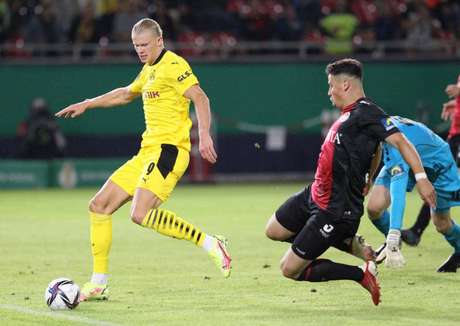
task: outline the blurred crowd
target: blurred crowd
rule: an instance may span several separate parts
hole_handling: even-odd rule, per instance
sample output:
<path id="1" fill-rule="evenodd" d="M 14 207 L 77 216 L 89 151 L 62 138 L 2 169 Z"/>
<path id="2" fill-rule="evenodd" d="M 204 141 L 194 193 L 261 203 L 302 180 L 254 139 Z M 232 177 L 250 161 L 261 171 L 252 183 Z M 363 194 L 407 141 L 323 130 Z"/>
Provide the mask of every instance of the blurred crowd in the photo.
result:
<path id="1" fill-rule="evenodd" d="M 189 43 L 198 48 L 203 44 L 231 47 L 244 41 L 307 41 L 321 45 L 317 50 L 335 54 L 363 51 L 375 51 L 375 48 L 360 45 L 373 44 L 377 41 L 403 41 L 407 51 L 419 51 L 430 50 L 431 44 L 443 42 L 451 44 L 460 38 L 460 1 L 454 0 L 166 0 L 0 0 L 0 45 L 13 44 L 19 48 L 26 44 L 113 44 L 130 42 L 130 33 L 132 25 L 143 17 L 150 17 L 158 21 L 163 28 L 166 41 Z M 449 47 L 442 51 L 457 51 Z"/>

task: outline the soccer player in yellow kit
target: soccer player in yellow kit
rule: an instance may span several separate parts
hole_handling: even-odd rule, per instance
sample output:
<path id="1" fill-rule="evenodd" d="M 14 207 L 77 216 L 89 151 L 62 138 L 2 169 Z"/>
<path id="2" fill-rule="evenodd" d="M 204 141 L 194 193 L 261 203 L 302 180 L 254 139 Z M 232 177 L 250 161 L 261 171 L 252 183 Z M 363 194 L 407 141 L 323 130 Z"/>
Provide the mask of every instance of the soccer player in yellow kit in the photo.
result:
<path id="1" fill-rule="evenodd" d="M 217 158 L 210 132 L 211 117 L 209 100 L 187 62 L 181 57 L 170 51 L 165 50 L 160 26 L 155 20 L 145 18 L 136 23 L 132 30 L 132 39 L 134 47 L 141 61 L 144 65 L 139 75 L 129 86 L 118 88 L 99 96 L 71 105 L 56 113 L 57 117 L 74 118 L 95 107 L 110 107 L 128 103 L 138 96 L 142 96 L 146 128 L 142 138 L 141 148 L 138 154 L 115 171 L 91 200 L 89 206 L 91 242 L 93 261 L 93 274 L 90 282 L 85 284 L 81 292 L 80 301 L 95 299 L 107 299 L 109 294 L 107 285 L 108 273 L 108 257 L 112 241 L 112 224 L 111 215 L 126 202 L 132 200 L 130 215 L 133 222 L 144 227 L 149 228 L 169 237 L 187 240 L 202 248 L 208 253 L 225 277 L 230 277 L 231 259 L 226 248 L 227 240 L 222 236 L 211 236 L 203 232 L 198 228 L 170 211 L 158 207 L 167 200 L 178 181 L 185 172 L 189 162 L 190 142 L 189 134 L 192 123 L 189 117 L 190 101 L 193 101 L 198 118 L 199 136 L 199 150 L 202 157 L 211 163 L 215 163 Z"/>

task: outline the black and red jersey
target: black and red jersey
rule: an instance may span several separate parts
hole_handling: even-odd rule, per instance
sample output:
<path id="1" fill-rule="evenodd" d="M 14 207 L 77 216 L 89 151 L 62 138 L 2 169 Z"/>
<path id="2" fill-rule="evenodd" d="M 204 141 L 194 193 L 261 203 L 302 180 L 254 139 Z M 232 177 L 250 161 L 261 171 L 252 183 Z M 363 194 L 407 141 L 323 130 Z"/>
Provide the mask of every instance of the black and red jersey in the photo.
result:
<path id="1" fill-rule="evenodd" d="M 331 127 L 322 145 L 314 181 L 311 188 L 311 195 L 314 202 L 321 208 L 337 218 L 359 219 L 363 213 L 363 204 L 364 198 L 362 194 L 366 181 L 366 176 L 369 171 L 373 156 L 377 149 L 378 144 L 392 134 L 399 131 L 390 118 L 381 108 L 366 98 L 361 98 L 354 103 L 344 108 L 340 116 Z"/>
<path id="2" fill-rule="evenodd" d="M 460 96 L 455 97 L 455 104 L 454 115 L 452 116 L 451 125 L 449 131 L 448 138 L 451 138 L 455 136 L 460 134 Z M 457 85 L 460 85 L 460 74 L 457 81 Z"/>

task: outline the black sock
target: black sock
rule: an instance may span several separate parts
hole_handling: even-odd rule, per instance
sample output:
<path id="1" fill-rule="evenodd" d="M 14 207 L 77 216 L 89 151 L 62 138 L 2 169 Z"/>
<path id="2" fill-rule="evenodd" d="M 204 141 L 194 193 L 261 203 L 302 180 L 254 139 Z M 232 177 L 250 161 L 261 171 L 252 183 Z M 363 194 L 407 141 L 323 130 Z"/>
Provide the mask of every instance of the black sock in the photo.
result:
<path id="1" fill-rule="evenodd" d="M 317 259 L 310 264 L 299 276 L 297 280 L 299 281 L 324 282 L 334 280 L 353 280 L 359 282 L 364 278 L 364 274 L 361 268 L 354 266 L 344 264 L 336 263 L 330 260 L 326 259 Z"/>
<path id="2" fill-rule="evenodd" d="M 430 207 L 426 204 L 424 204 L 421 208 L 416 221 L 414 224 L 410 229 L 418 235 L 420 236 L 424 231 L 428 225 L 430 221 Z"/>

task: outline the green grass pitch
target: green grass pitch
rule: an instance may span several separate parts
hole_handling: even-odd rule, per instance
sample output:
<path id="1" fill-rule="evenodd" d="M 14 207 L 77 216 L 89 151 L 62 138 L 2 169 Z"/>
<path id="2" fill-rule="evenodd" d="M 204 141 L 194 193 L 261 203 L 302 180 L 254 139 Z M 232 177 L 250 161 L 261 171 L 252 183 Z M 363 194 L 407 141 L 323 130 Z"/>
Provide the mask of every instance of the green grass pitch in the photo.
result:
<path id="1" fill-rule="evenodd" d="M 456 274 L 439 274 L 435 271 L 452 250 L 431 224 L 418 248 L 404 246 L 403 252 L 408 264 L 402 270 L 391 270 L 381 267 L 379 276 L 382 288 L 382 304 L 377 307 L 373 306 L 369 294 L 356 283 L 348 281 L 320 283 L 295 282 L 281 277 L 277 264 L 289 245 L 270 241 L 264 237 L 265 223 L 272 213 L 289 195 L 301 188 L 302 184 L 242 184 L 238 185 L 194 186 L 180 185 L 164 207 L 174 211 L 210 234 L 225 234 L 230 240 L 230 251 L 233 257 L 233 270 L 231 279 L 224 280 L 204 252 L 190 243 L 165 237 L 131 223 L 128 216 L 129 206 L 124 207 L 113 216 L 114 236 L 111 257 L 111 299 L 106 302 L 82 303 L 76 310 L 56 313 L 48 311 L 43 298 L 45 287 L 52 279 L 63 276 L 72 277 L 80 286 L 89 279 L 91 268 L 87 204 L 96 189 L 56 190 L 0 191 L 0 325 L 255 325 L 460 325 L 460 295 L 460 276 Z M 374 247 L 384 240 L 364 216 L 359 230 Z M 409 194 L 405 225 L 412 223 L 420 205 L 417 194 Z M 340 262 L 360 264 L 360 260 L 332 249 L 325 256 Z M 454 208 L 452 216 L 460 216 L 460 211 Z"/>

